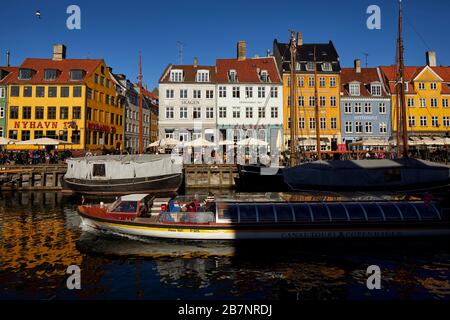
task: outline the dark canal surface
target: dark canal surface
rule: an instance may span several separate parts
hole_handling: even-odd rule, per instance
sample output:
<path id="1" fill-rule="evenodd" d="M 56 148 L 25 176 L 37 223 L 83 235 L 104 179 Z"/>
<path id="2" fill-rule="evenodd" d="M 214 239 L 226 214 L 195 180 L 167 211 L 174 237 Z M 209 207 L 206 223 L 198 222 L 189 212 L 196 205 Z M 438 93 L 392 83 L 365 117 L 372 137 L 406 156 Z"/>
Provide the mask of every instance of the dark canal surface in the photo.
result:
<path id="1" fill-rule="evenodd" d="M 0 195 L 0 299 L 262 299 L 315 300 L 427 299 L 450 300 L 450 254 L 447 241 L 442 239 L 422 240 L 379 240 L 272 242 L 261 242 L 249 244 L 215 243 L 193 243 L 162 241 L 146 241 L 84 231 L 79 228 L 80 220 L 76 213 L 76 201 L 56 193 L 5 193 Z M 369 265 L 379 265 L 382 273 L 382 289 L 369 291 L 366 286 L 366 270 Z M 81 269 L 82 290 L 68 290 L 66 286 L 67 275 L 66 270 L 69 265 L 78 265 Z"/>

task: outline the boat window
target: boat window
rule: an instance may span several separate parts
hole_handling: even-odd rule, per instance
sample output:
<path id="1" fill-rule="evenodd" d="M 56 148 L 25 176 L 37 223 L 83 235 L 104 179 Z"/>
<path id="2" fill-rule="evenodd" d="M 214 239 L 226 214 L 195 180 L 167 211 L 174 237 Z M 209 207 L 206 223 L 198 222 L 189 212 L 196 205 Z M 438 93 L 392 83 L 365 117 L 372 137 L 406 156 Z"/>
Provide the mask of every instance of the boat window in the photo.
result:
<path id="1" fill-rule="evenodd" d="M 294 204 L 292 205 L 294 212 L 296 221 L 299 222 L 311 222 L 311 215 L 309 210 L 309 206 L 305 204 Z"/>
<path id="2" fill-rule="evenodd" d="M 433 204 L 419 203 L 413 205 L 418 209 L 420 215 L 423 220 L 440 220 L 440 218 Z"/>
<path id="3" fill-rule="evenodd" d="M 362 221 L 366 220 L 363 209 L 359 203 L 350 204 L 347 204 L 345 205 L 349 214 L 350 220 L 355 221 Z"/>
<path id="4" fill-rule="evenodd" d="M 256 206 L 252 205 L 241 205 L 239 206 L 240 222 L 256 222 Z"/>
<path id="5" fill-rule="evenodd" d="M 290 204 L 280 204 L 276 206 L 277 221 L 280 222 L 292 222 L 293 220 L 293 216 L 291 206 Z"/>
<path id="6" fill-rule="evenodd" d="M 330 221 L 330 220 L 328 212 L 326 205 L 322 204 L 313 204 L 315 205 L 311 205 L 311 208 L 313 213 L 314 221 Z"/>
<path id="7" fill-rule="evenodd" d="M 365 210 L 369 221 L 383 221 L 384 219 L 383 214 L 380 208 L 377 204 L 371 203 L 369 204 L 363 204 Z"/>
<path id="8" fill-rule="evenodd" d="M 274 222 L 275 220 L 274 209 L 272 205 L 261 205 L 259 206 L 258 207 L 258 211 L 259 221 L 262 222 Z"/>
<path id="9" fill-rule="evenodd" d="M 390 221 L 397 220 L 402 220 L 399 212 L 397 208 L 394 204 L 386 203 L 382 203 L 384 204 L 380 204 L 380 206 L 385 214 L 386 220 Z"/>
<path id="10" fill-rule="evenodd" d="M 106 175 L 105 164 L 93 164 L 93 176 L 96 177 L 105 177 Z"/>
<path id="11" fill-rule="evenodd" d="M 133 213 L 137 211 L 137 202 L 135 201 L 122 201 L 124 202 L 120 202 L 111 212 L 122 213 Z"/>
<path id="12" fill-rule="evenodd" d="M 237 205 L 224 205 L 226 206 L 222 209 L 221 207 L 219 210 L 219 219 L 227 219 L 237 223 L 238 219 L 238 209 Z"/>
<path id="13" fill-rule="evenodd" d="M 404 220 L 416 220 L 419 218 L 415 209 L 411 204 L 407 203 L 398 203 L 397 206 L 401 211 L 403 216 Z"/>
<path id="14" fill-rule="evenodd" d="M 330 211 L 331 217 L 333 221 L 346 221 L 348 220 L 345 208 L 342 204 L 328 204 L 328 207 Z"/>

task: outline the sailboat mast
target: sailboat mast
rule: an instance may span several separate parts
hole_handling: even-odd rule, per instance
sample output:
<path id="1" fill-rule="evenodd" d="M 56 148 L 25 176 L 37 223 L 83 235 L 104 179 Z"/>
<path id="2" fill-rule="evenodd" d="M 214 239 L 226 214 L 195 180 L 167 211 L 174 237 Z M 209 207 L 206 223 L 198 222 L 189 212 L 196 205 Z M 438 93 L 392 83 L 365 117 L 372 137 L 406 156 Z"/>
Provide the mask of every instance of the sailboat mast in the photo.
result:
<path id="1" fill-rule="evenodd" d="M 319 106 L 318 92 L 317 73 L 316 52 L 316 48 L 314 45 L 314 90 L 315 108 L 316 136 L 316 140 L 317 160 L 321 160 L 322 159 L 321 155 L 320 138 L 320 127 Z"/>
<path id="2" fill-rule="evenodd" d="M 290 120 L 291 118 L 290 125 L 290 166 L 292 167 L 297 165 L 297 124 L 296 91 L 296 84 L 295 67 L 296 69 L 297 42 L 295 36 L 295 32 L 291 31 L 290 51 L 291 59 L 290 63 L 291 67 L 290 78 Z"/>
<path id="3" fill-rule="evenodd" d="M 402 0 L 399 0 L 399 24 L 398 28 L 399 32 L 398 45 L 398 73 L 397 96 L 400 103 L 399 107 L 400 115 L 400 125 L 396 130 L 401 133 L 403 145 L 403 156 L 406 157 L 408 156 L 408 145 L 407 122 L 407 116 L 405 98 L 404 73 L 404 51 L 402 31 L 402 22 L 403 18 L 402 5 Z M 400 141 L 397 141 L 398 146 Z"/>
<path id="4" fill-rule="evenodd" d="M 143 88 L 142 81 L 143 77 L 142 72 L 142 64 L 141 51 L 139 54 L 139 154 L 143 154 Z"/>

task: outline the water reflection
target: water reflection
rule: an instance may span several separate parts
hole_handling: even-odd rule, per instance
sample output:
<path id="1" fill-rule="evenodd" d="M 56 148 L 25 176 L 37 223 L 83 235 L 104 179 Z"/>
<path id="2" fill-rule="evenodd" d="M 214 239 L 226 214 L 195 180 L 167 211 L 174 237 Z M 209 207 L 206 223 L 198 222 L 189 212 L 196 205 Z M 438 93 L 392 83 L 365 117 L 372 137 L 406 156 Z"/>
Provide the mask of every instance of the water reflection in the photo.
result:
<path id="1" fill-rule="evenodd" d="M 450 299 L 450 256 L 445 239 L 426 240 L 362 241 L 347 240 L 341 241 L 316 241 L 278 242 L 270 241 L 243 243 L 219 242 L 190 242 L 147 240 L 119 237 L 115 235 L 80 230 L 76 210 L 76 203 L 55 193 L 0 194 L 0 299 L 22 298 L 31 299 L 165 299 L 299 299 L 303 300 L 392 299 Z M 366 267 L 374 263 L 382 268 L 382 291 L 370 291 L 366 289 Z M 72 264 L 79 265 L 82 271 L 82 291 L 70 291 L 66 289 L 66 267 Z"/>

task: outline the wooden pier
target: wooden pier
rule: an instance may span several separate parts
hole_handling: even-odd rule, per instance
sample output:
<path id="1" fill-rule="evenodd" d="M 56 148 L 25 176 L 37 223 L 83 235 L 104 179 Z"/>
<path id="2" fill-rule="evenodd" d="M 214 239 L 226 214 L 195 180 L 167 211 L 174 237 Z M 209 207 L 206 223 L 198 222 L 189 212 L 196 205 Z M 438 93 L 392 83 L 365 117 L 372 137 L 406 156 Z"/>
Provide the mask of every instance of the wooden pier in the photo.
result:
<path id="1" fill-rule="evenodd" d="M 215 164 L 211 165 L 203 164 L 196 164 L 194 165 L 184 165 L 185 175 L 184 174 L 185 184 L 186 188 L 214 188 L 212 189 L 231 188 L 235 186 L 234 178 L 238 176 L 237 166 L 233 164 Z"/>
<path id="2" fill-rule="evenodd" d="M 57 191 L 62 190 L 60 179 L 65 173 L 67 168 L 67 164 L 57 164 L 53 165 L 32 165 L 0 166 L 0 191 L 12 191 L 10 190 L 25 191 L 33 190 L 36 191 L 40 190 Z"/>

